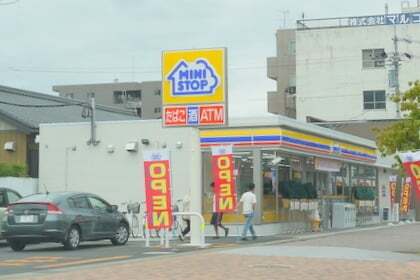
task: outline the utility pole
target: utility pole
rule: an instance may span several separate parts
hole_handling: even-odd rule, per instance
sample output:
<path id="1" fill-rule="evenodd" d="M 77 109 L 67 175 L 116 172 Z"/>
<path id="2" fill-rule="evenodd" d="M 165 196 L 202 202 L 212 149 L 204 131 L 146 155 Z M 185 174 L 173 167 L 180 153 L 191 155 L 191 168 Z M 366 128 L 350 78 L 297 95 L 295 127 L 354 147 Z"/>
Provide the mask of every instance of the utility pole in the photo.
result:
<path id="1" fill-rule="evenodd" d="M 100 142 L 96 137 L 96 109 L 95 98 L 94 93 L 90 93 L 89 96 L 90 102 L 88 105 L 88 115 L 90 118 L 90 128 L 91 134 L 90 138 L 87 143 L 89 145 L 97 146 Z"/>
<path id="2" fill-rule="evenodd" d="M 397 35 L 397 24 L 393 24 L 394 31 L 394 35 L 392 39 L 394 44 L 394 50 L 393 54 L 390 59 L 392 65 L 392 69 L 389 73 L 389 81 L 390 87 L 395 89 L 395 96 L 400 97 L 400 83 L 399 79 L 400 73 L 400 65 L 403 57 L 410 59 L 414 56 L 406 52 L 400 54 L 399 49 L 399 44 L 398 46 L 399 40 L 409 44 L 414 42 L 407 38 L 399 38 Z M 398 119 L 402 118 L 401 117 L 400 106 L 400 102 L 397 102 L 397 108 L 396 113 Z"/>
<path id="3" fill-rule="evenodd" d="M 393 39 L 394 43 L 394 53 L 392 58 L 392 62 L 393 66 L 395 82 L 395 94 L 398 98 L 400 95 L 399 72 L 399 66 L 401 61 L 399 52 L 398 48 L 398 44 L 397 29 L 396 24 L 394 24 L 394 35 Z M 400 106 L 400 102 L 397 102 L 397 111 L 396 111 L 398 120 L 400 118 L 401 118 Z"/>

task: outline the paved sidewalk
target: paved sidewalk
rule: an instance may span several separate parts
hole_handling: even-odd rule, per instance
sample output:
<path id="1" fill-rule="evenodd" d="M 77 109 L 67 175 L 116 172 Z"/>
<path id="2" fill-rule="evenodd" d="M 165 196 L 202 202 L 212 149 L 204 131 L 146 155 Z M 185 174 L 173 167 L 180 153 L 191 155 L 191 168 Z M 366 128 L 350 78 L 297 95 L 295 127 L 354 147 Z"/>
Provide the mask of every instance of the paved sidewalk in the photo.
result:
<path id="1" fill-rule="evenodd" d="M 132 260 L 116 263 L 110 263 L 45 271 L 34 271 L 30 274 L 7 277 L 0 279 L 67 280 L 87 280 L 152 279 L 183 279 L 209 279 L 213 280 L 244 279 L 256 280 L 261 279 L 347 279 L 351 280 L 420 279 L 420 254 L 401 254 L 396 250 L 383 247 L 386 242 L 398 245 L 398 248 L 405 248 L 404 244 L 397 242 L 402 239 L 415 247 L 412 252 L 419 252 L 420 244 L 413 241 L 413 237 L 417 234 L 420 223 L 409 226 L 401 227 L 376 227 L 339 232 L 340 233 L 302 236 L 297 240 L 289 240 L 287 244 L 281 244 L 286 241 L 274 241 L 266 243 L 252 244 L 210 250 L 202 250 L 181 254 L 165 254 L 154 257 Z M 374 242 L 379 239 L 385 243 L 379 243 L 386 251 L 381 251 L 379 247 L 372 250 L 366 250 L 366 242 Z M 339 245 L 343 247 L 332 247 Z M 364 249 L 353 249 L 359 247 Z"/>
<path id="2" fill-rule="evenodd" d="M 420 262 L 410 262 L 356 261 L 329 259 L 320 259 L 300 257 L 247 256 L 243 255 L 212 253 L 201 253 L 193 255 L 155 258 L 141 261 L 134 261 L 124 264 L 114 264 L 100 267 L 57 273 L 35 277 L 25 277 L 20 279 L 54 280 L 58 279 L 63 280 L 77 280 L 130 279 L 152 279 L 156 280 L 165 279 L 177 280 L 192 279 L 231 280 L 242 279 L 246 280 L 267 279 L 298 279 L 302 280 L 311 279 L 352 279 L 365 280 L 384 279 L 401 279 L 410 280 L 419 279 L 420 271 Z"/>

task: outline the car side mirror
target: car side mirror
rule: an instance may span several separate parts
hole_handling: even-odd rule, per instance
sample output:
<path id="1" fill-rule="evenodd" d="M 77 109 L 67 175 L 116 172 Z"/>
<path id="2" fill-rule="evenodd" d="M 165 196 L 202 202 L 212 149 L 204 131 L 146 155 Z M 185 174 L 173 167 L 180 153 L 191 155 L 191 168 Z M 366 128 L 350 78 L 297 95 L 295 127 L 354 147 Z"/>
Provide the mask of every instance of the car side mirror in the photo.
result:
<path id="1" fill-rule="evenodd" d="M 111 205 L 110 210 L 110 212 L 114 213 L 118 211 L 118 206 L 116 205 Z"/>

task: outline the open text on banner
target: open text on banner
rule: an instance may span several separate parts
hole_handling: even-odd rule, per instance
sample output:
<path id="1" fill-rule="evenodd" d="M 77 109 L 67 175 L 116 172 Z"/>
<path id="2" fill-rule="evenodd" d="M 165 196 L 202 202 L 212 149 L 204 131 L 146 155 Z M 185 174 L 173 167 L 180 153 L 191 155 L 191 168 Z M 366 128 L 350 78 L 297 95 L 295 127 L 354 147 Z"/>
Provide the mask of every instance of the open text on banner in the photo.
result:
<path id="1" fill-rule="evenodd" d="M 215 207 L 216 212 L 231 212 L 235 211 L 237 202 L 237 197 L 235 188 L 234 165 L 232 150 L 232 146 L 219 146 L 215 147 L 212 147 L 212 161 L 211 159 L 213 177 L 215 186 Z"/>
<path id="2" fill-rule="evenodd" d="M 144 158 L 145 182 L 146 205 L 147 213 L 147 225 L 149 229 L 166 229 L 171 228 L 173 221 L 172 215 L 171 194 L 170 162 L 169 157 L 169 151 L 165 150 L 157 150 L 155 151 L 144 151 Z"/>

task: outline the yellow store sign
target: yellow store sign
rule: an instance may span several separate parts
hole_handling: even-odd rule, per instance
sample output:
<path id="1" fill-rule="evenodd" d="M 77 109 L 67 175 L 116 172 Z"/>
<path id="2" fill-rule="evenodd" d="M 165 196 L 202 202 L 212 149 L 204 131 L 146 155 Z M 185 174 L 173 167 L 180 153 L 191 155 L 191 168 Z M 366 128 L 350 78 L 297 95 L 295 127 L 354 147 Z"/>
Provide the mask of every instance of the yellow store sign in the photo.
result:
<path id="1" fill-rule="evenodd" d="M 226 93 L 226 48 L 218 48 L 216 49 L 181 50 L 171 51 L 164 51 L 162 54 L 162 101 L 163 105 L 177 105 L 184 104 L 184 105 L 209 103 L 216 104 L 226 103 L 227 98 Z"/>

